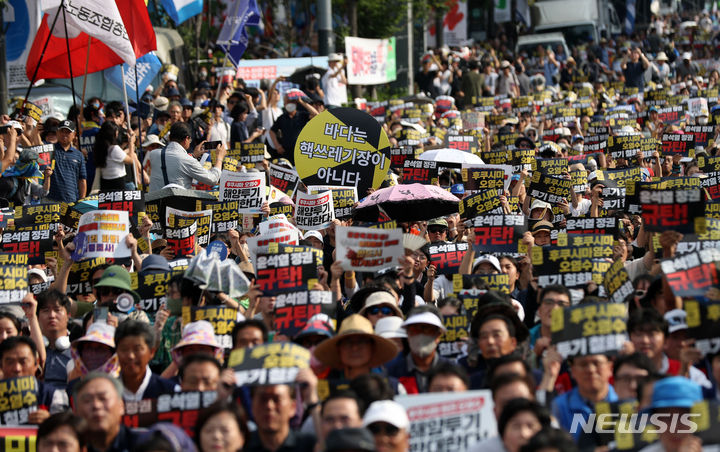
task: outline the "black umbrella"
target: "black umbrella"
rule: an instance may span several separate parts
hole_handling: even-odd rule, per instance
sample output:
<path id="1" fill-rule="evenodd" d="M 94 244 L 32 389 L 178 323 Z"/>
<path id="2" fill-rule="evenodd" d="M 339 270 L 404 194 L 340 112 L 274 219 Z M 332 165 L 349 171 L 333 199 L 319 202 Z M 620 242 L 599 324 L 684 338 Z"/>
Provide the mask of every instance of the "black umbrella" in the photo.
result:
<path id="1" fill-rule="evenodd" d="M 318 82 L 327 70 L 327 68 L 323 68 L 312 65 L 308 65 L 297 69 L 292 73 L 289 79 L 291 83 L 295 83 L 303 87 L 306 85 L 307 80 L 308 76 L 317 75 Z"/>

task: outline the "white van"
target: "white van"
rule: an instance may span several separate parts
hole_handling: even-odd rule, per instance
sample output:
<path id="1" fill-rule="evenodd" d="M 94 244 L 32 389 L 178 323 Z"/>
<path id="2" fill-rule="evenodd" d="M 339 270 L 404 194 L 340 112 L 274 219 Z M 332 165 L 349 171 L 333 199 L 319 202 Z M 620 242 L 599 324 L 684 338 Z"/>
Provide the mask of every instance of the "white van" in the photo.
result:
<path id="1" fill-rule="evenodd" d="M 563 34 L 559 32 L 547 33 L 519 36 L 516 46 L 515 55 L 519 55 L 524 52 L 530 57 L 536 56 L 538 45 L 545 49 L 550 48 L 557 53 L 558 46 L 562 47 L 565 55 L 571 55 L 563 35 Z"/>

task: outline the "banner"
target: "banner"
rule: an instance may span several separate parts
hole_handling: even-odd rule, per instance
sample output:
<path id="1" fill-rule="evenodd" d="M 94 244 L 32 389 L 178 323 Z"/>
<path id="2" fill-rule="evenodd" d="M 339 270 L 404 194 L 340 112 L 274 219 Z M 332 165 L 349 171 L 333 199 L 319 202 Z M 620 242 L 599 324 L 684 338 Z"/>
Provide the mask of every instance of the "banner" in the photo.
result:
<path id="1" fill-rule="evenodd" d="M 388 83 L 396 80 L 396 41 L 394 37 L 387 39 L 368 39 L 352 37 L 345 37 L 345 47 L 347 58 L 347 79 L 349 85 L 375 85 Z"/>
<path id="2" fill-rule="evenodd" d="M 329 228 L 335 218 L 335 211 L 333 201 L 333 191 L 326 191 L 318 194 L 308 194 L 300 192 L 297 193 L 295 212 L 295 222 L 298 228 L 305 230 L 319 230 Z"/>
<path id="3" fill-rule="evenodd" d="M 192 306 L 182 306 L 182 322 L 183 326 L 189 323 L 204 320 L 210 322 L 213 326 L 216 341 L 223 349 L 228 350 L 232 349 L 232 330 L 237 321 L 237 309 L 232 308 L 225 306 L 206 306 L 202 307 Z"/>
<path id="4" fill-rule="evenodd" d="M 322 313 L 334 318 L 336 315 L 336 303 L 333 302 L 333 292 L 317 290 L 310 290 L 281 294 L 277 294 L 275 302 L 275 329 L 278 333 L 293 339 L 305 326 L 307 322 L 312 316 Z"/>
<path id="5" fill-rule="evenodd" d="M 337 219 L 346 219 L 351 218 L 352 208 L 358 201 L 357 189 L 354 187 L 330 186 L 322 186 L 312 185 L 307 187 L 309 194 L 318 194 L 325 191 L 332 191 L 332 202 L 334 210 L 334 217 Z"/>
<path id="6" fill-rule="evenodd" d="M 299 176 L 306 185 L 322 185 L 355 186 L 361 196 L 365 195 L 370 187 L 377 189 L 386 178 L 390 165 L 389 155 L 390 143 L 385 132 L 374 118 L 366 113 L 354 108 L 335 108 L 321 113 L 310 120 L 301 131 L 294 149 L 295 163 Z"/>
<path id="7" fill-rule="evenodd" d="M 25 376 L 0 380 L 0 417 L 2 425 L 19 425 L 28 423 L 28 418 L 30 413 L 37 410 L 38 405 L 39 387 L 38 382 L 34 376 Z"/>
<path id="8" fill-rule="evenodd" d="M 426 251 L 429 256 L 429 264 L 435 265 L 437 274 L 453 274 L 458 272 L 463 258 L 469 247 L 469 244 L 465 242 L 434 242 L 425 246 Z"/>
<path id="9" fill-rule="evenodd" d="M 358 227 L 336 227 L 336 260 L 341 261 L 344 270 L 349 271 L 376 272 L 383 269 L 397 265 L 398 259 L 404 255 L 402 229 L 374 229 Z"/>
<path id="10" fill-rule="evenodd" d="M 229 357 L 228 366 L 235 371 L 236 386 L 241 387 L 247 385 L 266 385 L 293 384 L 299 370 L 309 368 L 310 358 L 310 351 L 299 345 L 287 342 L 277 342 L 261 345 L 248 349 L 242 349 L 234 350 Z"/>
<path id="11" fill-rule="evenodd" d="M 609 303 L 605 302 L 579 305 L 552 311 L 551 335 L 552 343 L 557 346 L 557 350 L 565 359 L 569 357 L 599 354 L 613 355 L 621 350 L 626 340 L 626 329 L 627 309 L 626 305 L 619 303 Z"/>
<path id="12" fill-rule="evenodd" d="M 256 172 L 244 173 L 223 171 L 219 183 L 219 201 L 239 201 L 239 213 L 261 213 L 262 204 L 266 201 L 265 174 L 262 172 Z"/>
<path id="13" fill-rule="evenodd" d="M 213 391 L 191 391 L 171 394 L 163 394 L 153 399 L 146 399 L 139 401 L 125 401 L 125 413 L 121 421 L 127 428 L 148 428 L 159 422 L 171 423 L 183 429 L 192 438 L 195 433 L 195 426 L 199 421 L 198 416 L 201 410 L 209 406 L 217 400 L 217 393 Z"/>
<path id="14" fill-rule="evenodd" d="M 494 413 L 492 396 L 490 390 L 472 390 L 456 393 L 446 392 L 396 396 L 395 400 L 406 409 L 410 422 L 410 452 L 435 451 L 469 450 L 469 446 L 497 434 L 497 427 Z"/>
<path id="15" fill-rule="evenodd" d="M 287 253 L 256 256 L 255 269 L 257 278 L 256 283 L 265 296 L 271 296 L 283 293 L 311 290 L 317 282 L 317 266 L 314 254 L 309 251 Z"/>

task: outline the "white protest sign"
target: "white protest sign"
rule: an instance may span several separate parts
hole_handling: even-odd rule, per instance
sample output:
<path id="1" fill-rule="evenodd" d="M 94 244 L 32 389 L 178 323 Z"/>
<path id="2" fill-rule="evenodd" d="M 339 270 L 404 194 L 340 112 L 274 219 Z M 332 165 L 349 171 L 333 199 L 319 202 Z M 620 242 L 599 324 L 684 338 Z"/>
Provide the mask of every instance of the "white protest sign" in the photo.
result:
<path id="1" fill-rule="evenodd" d="M 349 85 L 371 85 L 387 83 L 396 80 L 396 53 L 395 38 L 383 39 L 368 39 L 352 37 L 345 37 L 345 47 L 348 58 L 347 69 L 347 79 Z"/>
<path id="2" fill-rule="evenodd" d="M 250 258 L 255 266 L 257 254 L 267 254 L 269 244 L 274 243 L 292 245 L 298 245 L 300 238 L 298 230 L 282 227 L 284 228 L 277 228 L 269 232 L 256 236 L 248 237 L 246 242 L 250 253 Z"/>
<path id="3" fill-rule="evenodd" d="M 492 393 L 488 390 L 473 390 L 453 393 L 448 392 L 398 396 L 394 399 L 406 409 L 410 422 L 410 451 L 433 450 L 468 450 L 469 446 L 497 434 L 496 420 L 493 411 Z"/>
<path id="4" fill-rule="evenodd" d="M 317 230 L 324 229 L 330 226 L 335 217 L 332 192 L 327 191 L 316 194 L 310 194 L 299 192 L 297 194 L 295 213 L 295 221 L 298 228 L 305 230 Z"/>
<path id="5" fill-rule="evenodd" d="M 239 200 L 239 213 L 261 213 L 262 206 L 266 199 L 265 175 L 261 172 L 240 173 L 227 171 L 223 171 L 220 179 L 219 188 L 219 201 L 234 200 Z"/>
<path id="6" fill-rule="evenodd" d="M 336 227 L 336 252 L 337 260 L 341 261 L 344 270 L 375 272 L 385 268 L 397 265 L 398 259 L 404 254 L 402 229 L 375 229 L 359 227 Z"/>
<path id="7" fill-rule="evenodd" d="M 84 213 L 80 218 L 77 230 L 85 236 L 82 242 L 83 253 L 79 253 L 84 260 L 98 257 L 113 258 L 123 258 L 131 256 L 131 251 L 127 246 L 125 241 L 130 229 L 129 215 L 127 211 L 101 210 Z"/>
<path id="8" fill-rule="evenodd" d="M 692 117 L 705 116 L 709 116 L 709 112 L 707 100 L 706 98 L 692 98 L 687 100 L 688 107 L 688 111 Z"/>

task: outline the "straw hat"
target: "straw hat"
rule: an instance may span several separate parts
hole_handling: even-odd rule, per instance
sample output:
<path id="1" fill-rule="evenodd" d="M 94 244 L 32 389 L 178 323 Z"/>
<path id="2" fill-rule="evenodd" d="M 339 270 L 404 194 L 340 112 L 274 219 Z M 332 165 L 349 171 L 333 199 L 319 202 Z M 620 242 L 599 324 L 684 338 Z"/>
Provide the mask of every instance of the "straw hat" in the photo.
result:
<path id="1" fill-rule="evenodd" d="M 369 363 L 369 367 L 377 367 L 389 361 L 397 356 L 398 350 L 394 342 L 374 334 L 374 330 L 370 321 L 357 313 L 346 318 L 342 323 L 338 334 L 334 337 L 324 341 L 318 345 L 314 352 L 315 357 L 324 364 L 334 369 L 342 369 L 343 367 L 339 354 L 338 347 L 338 342 L 346 337 L 355 336 L 365 336 L 373 340 L 374 347 L 371 359 Z"/>

